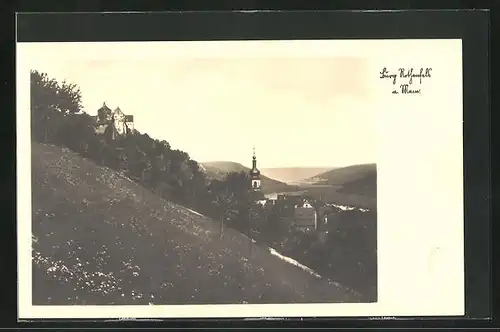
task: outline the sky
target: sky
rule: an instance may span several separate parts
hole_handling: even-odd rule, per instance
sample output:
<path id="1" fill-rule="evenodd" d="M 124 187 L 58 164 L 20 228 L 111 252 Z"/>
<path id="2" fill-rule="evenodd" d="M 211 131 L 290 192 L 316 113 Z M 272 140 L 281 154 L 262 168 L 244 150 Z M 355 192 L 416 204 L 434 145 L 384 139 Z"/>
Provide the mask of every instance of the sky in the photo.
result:
<path id="1" fill-rule="evenodd" d="M 94 116 L 105 101 L 111 109 L 118 107 L 126 114 L 134 115 L 136 129 L 154 138 L 168 141 L 173 148 L 185 151 L 196 161 L 232 161 L 251 166 L 252 149 L 255 145 L 259 167 L 333 167 L 375 162 L 375 126 L 370 105 L 371 87 L 367 78 L 368 63 L 365 57 L 332 57 L 304 55 L 276 54 L 272 56 L 256 56 L 256 52 L 213 53 L 200 47 L 190 48 L 188 43 L 164 43 L 137 43 L 133 46 L 128 43 L 83 43 L 31 44 L 23 55 L 31 69 L 45 72 L 51 77 L 77 84 L 82 91 L 84 111 Z"/>

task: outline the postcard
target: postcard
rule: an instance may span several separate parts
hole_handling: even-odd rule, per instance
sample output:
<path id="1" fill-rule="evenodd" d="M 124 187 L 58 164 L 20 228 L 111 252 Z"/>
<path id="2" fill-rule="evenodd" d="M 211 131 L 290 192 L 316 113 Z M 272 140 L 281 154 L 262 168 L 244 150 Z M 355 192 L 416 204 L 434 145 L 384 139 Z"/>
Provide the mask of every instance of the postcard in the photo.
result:
<path id="1" fill-rule="evenodd" d="M 317 40 L 17 43 L 17 83 L 19 318 L 333 317 L 442 316 L 464 314 L 464 204 L 463 181 L 462 42 L 458 39 L 404 39 L 396 40 Z"/>

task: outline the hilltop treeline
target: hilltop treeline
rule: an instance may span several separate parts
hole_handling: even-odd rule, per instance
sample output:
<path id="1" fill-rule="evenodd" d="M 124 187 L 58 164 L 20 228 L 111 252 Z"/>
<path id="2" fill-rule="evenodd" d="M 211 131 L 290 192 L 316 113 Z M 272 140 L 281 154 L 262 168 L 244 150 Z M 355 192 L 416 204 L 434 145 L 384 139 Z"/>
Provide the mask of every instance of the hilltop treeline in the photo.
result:
<path id="1" fill-rule="evenodd" d="M 274 207 L 264 207 L 255 203 L 247 173 L 230 173 L 223 179 L 216 179 L 209 181 L 197 162 L 191 159 L 188 153 L 172 148 L 168 142 L 151 138 L 147 134 L 135 131 L 125 137 L 109 140 L 94 131 L 95 119 L 83 111 L 82 94 L 78 86 L 64 81 L 60 83 L 46 74 L 33 70 L 31 74 L 31 123 L 32 139 L 38 142 L 64 146 L 99 164 L 120 172 L 162 197 L 196 210 L 220 222 L 222 235 L 225 227 L 234 228 L 300 261 L 325 276 L 329 276 L 348 286 L 361 290 L 372 301 L 376 295 L 376 212 L 359 213 L 352 211 L 331 211 L 326 233 L 320 238 L 316 235 L 299 232 L 291 228 L 291 221 L 279 214 Z"/>

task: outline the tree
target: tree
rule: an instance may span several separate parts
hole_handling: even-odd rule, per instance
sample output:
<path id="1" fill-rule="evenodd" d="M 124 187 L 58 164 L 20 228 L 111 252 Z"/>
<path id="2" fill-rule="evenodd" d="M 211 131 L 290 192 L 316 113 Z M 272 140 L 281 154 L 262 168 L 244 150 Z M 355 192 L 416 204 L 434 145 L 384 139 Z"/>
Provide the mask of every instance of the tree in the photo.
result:
<path id="1" fill-rule="evenodd" d="M 76 152 L 80 152 L 81 153 L 85 152 L 85 142 L 93 133 L 90 131 L 88 129 L 89 122 L 87 118 L 82 115 L 77 115 L 73 116 L 63 116 L 59 117 L 57 125 L 57 130 L 53 132 L 54 136 L 53 137 L 55 141 L 60 143 L 66 146 Z M 54 117 L 51 124 L 54 125 Z"/>
<path id="2" fill-rule="evenodd" d="M 82 99 L 82 95 L 79 87 L 75 84 L 68 83 L 64 80 L 61 85 L 58 85 L 58 92 L 57 90 L 58 101 L 57 106 L 60 112 L 64 114 L 74 114 L 79 113 L 82 109 L 82 105 L 81 101 Z"/>
<path id="3" fill-rule="evenodd" d="M 74 84 L 70 84 L 64 81 L 60 84 L 54 79 L 50 79 L 46 73 L 41 73 L 33 69 L 30 73 L 31 99 L 32 125 L 32 135 L 35 140 L 45 142 L 51 141 L 57 143 L 65 143 L 63 140 L 68 136 L 60 137 L 56 137 L 62 127 L 64 127 L 63 121 L 64 116 L 79 113 L 82 109 L 81 99 L 82 97 L 79 87 Z"/>
<path id="4" fill-rule="evenodd" d="M 216 180 L 213 181 L 210 187 L 211 192 L 216 196 L 212 202 L 215 207 L 219 215 L 220 221 L 220 234 L 221 238 L 223 237 L 224 227 L 224 221 L 233 218 L 237 213 L 236 206 L 236 202 L 234 193 L 230 192 L 228 187 L 224 185 L 226 183 Z"/>

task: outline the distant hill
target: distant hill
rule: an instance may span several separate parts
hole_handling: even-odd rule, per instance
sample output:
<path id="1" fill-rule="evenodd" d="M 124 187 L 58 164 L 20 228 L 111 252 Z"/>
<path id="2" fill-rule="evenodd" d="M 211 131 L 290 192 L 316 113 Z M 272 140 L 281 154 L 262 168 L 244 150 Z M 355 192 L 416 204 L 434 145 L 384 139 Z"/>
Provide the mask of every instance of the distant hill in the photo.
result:
<path id="1" fill-rule="evenodd" d="M 318 185 L 329 185 L 339 187 L 338 192 L 351 193 L 361 193 L 367 195 L 376 195 L 377 175 L 376 164 L 361 164 L 359 165 L 354 165 L 331 170 L 308 179 L 308 182 Z"/>
<path id="2" fill-rule="evenodd" d="M 224 238 L 220 239 L 218 223 L 196 212 L 163 199 L 118 173 L 94 163 L 60 147 L 32 143 L 32 192 L 33 284 L 32 292 L 34 305 L 51 304 L 55 305 L 84 304 L 176 304 L 353 302 L 360 300 L 357 295 L 336 283 L 326 280 L 281 259 L 265 247 L 253 246 L 253 255 L 249 256 L 249 238 L 234 230 L 226 228 Z"/>
<path id="3" fill-rule="evenodd" d="M 346 183 L 353 182 L 371 175 L 376 174 L 376 164 L 362 164 L 358 165 L 354 165 L 345 167 L 336 168 L 309 178 L 308 181 L 310 181 L 319 184 L 342 185 Z"/>
<path id="4" fill-rule="evenodd" d="M 261 171 L 262 174 L 270 178 L 287 183 L 293 183 L 298 182 L 302 180 L 307 179 L 331 170 L 335 168 L 333 167 L 286 167 L 284 168 L 262 168 Z"/>
<path id="5" fill-rule="evenodd" d="M 204 171 L 209 179 L 223 179 L 228 173 L 233 172 L 249 172 L 251 169 L 240 164 L 235 162 L 219 161 L 213 162 L 205 162 L 201 163 L 202 167 L 201 167 Z M 292 191 L 297 190 L 297 187 L 289 185 L 280 181 L 270 178 L 264 175 L 261 170 L 261 189 L 263 193 L 281 192 Z"/>

